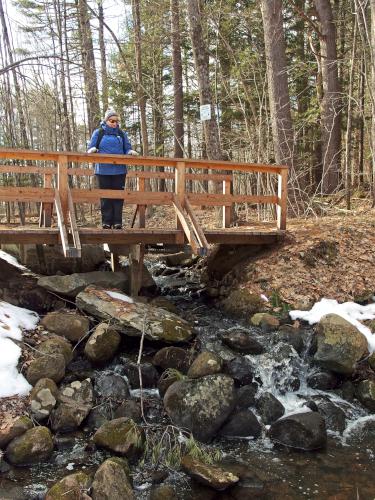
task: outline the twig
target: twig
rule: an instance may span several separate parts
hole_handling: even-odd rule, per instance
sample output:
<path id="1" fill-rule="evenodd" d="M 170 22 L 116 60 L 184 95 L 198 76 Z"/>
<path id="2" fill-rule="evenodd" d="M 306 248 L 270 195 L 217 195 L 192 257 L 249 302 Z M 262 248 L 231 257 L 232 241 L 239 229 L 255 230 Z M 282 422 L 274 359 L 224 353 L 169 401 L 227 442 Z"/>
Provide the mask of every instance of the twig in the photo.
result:
<path id="1" fill-rule="evenodd" d="M 141 368 L 141 359 L 143 351 L 143 348 L 145 333 L 146 313 L 143 318 L 142 333 L 139 350 L 137 362 L 139 379 L 140 391 L 141 413 L 143 419 L 146 424 L 147 424 L 147 422 L 144 413 L 143 389 L 142 371 Z"/>

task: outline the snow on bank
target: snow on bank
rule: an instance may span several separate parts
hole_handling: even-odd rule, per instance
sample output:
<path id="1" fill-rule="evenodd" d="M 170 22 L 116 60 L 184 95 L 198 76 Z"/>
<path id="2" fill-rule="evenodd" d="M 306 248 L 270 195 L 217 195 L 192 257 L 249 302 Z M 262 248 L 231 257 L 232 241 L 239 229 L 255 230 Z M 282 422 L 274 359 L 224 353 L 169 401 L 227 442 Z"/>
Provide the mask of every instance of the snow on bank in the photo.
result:
<path id="1" fill-rule="evenodd" d="M 30 391 L 31 387 L 22 374 L 17 371 L 17 364 L 22 350 L 11 339 L 18 340 L 22 340 L 22 329 L 29 330 L 34 329 L 39 320 L 39 316 L 35 312 L 15 306 L 0 300 L 0 397 L 7 397 L 17 395 L 26 395 Z"/>
<path id="2" fill-rule="evenodd" d="M 23 270 L 27 270 L 27 268 L 19 263 L 16 258 L 9 254 L 1 250 L 0 251 L 0 258 L 4 260 L 10 264 L 18 268 Z"/>
<path id="3" fill-rule="evenodd" d="M 349 322 L 354 326 L 366 337 L 370 353 L 375 352 L 375 335 L 372 334 L 371 330 L 360 322 L 361 321 L 375 319 L 375 304 L 371 304 L 363 306 L 353 302 L 347 302 L 340 304 L 335 299 L 327 299 L 323 298 L 320 302 L 315 303 L 310 311 L 302 311 L 298 310 L 290 311 L 290 316 L 293 320 L 300 319 L 306 321 L 311 325 L 319 322 L 324 315 L 331 314 L 337 314 Z"/>

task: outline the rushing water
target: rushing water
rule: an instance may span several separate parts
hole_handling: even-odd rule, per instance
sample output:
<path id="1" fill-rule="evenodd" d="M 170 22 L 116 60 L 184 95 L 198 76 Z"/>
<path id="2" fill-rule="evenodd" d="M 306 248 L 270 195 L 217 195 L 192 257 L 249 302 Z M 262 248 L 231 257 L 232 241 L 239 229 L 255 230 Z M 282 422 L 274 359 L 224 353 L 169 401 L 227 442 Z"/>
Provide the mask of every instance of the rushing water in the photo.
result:
<path id="1" fill-rule="evenodd" d="M 215 441 L 215 446 L 222 451 L 222 466 L 241 476 L 241 482 L 229 491 L 220 493 L 198 485 L 181 472 L 169 470 L 166 482 L 171 484 L 177 492 L 179 499 L 193 500 L 262 498 L 267 499 L 297 499 L 304 498 L 346 500 L 375 498 L 374 476 L 375 470 L 375 415 L 371 416 L 357 401 L 348 401 L 342 398 L 339 391 L 321 391 L 310 388 L 305 381 L 310 368 L 308 360 L 311 329 L 307 328 L 301 332 L 305 339 L 305 347 L 300 356 L 291 346 L 280 343 L 273 343 L 271 334 L 262 334 L 259 330 L 227 317 L 218 309 L 205 303 L 199 293 L 199 278 L 188 270 L 175 275 L 157 277 L 158 284 L 167 297 L 177 305 L 180 314 L 194 324 L 197 332 L 197 342 L 201 348 L 213 350 L 228 358 L 233 354 L 218 341 L 221 332 L 241 328 L 256 334 L 266 348 L 265 354 L 247 356 L 253 367 L 260 392 L 270 392 L 285 406 L 286 413 L 309 411 L 308 402 L 329 399 L 345 412 L 345 429 L 342 434 L 330 431 L 326 449 L 313 452 L 305 452 L 282 448 L 271 443 L 264 432 L 262 437 L 256 440 L 246 439 L 221 439 Z M 50 462 L 29 468 L 4 468 L 0 475 L 0 500 L 39 500 L 44 498 L 46 489 L 63 476 L 79 470 L 91 473 L 110 454 L 96 449 L 89 442 L 90 433 L 79 432 L 57 437 L 55 450 Z M 158 422 L 161 417 L 162 403 L 153 390 L 144 394 L 149 422 Z M 137 499 L 149 499 L 152 483 L 146 479 L 141 467 L 135 470 L 134 485 Z M 139 397 L 139 391 L 132 391 L 132 397 Z"/>

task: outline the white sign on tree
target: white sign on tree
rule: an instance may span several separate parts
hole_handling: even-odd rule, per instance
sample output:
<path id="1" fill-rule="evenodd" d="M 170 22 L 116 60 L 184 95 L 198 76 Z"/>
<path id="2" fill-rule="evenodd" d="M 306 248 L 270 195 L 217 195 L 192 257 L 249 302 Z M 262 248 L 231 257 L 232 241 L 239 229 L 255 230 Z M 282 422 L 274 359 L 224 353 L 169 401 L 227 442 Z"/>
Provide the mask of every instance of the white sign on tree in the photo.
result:
<path id="1" fill-rule="evenodd" d="M 200 106 L 200 120 L 203 121 L 210 120 L 211 118 L 211 105 L 209 104 L 205 104 Z"/>

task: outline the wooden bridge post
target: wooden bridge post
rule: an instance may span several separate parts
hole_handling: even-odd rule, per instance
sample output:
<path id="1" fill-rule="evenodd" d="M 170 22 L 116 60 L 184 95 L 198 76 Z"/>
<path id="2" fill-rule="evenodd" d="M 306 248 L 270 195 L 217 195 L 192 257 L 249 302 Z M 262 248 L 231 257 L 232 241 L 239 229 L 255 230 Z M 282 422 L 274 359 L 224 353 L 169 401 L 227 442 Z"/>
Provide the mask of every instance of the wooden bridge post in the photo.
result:
<path id="1" fill-rule="evenodd" d="M 42 202 L 40 208 L 39 228 L 40 227 L 49 227 L 51 226 L 52 218 L 53 204 L 52 203 Z M 44 174 L 44 188 L 51 188 L 52 186 L 52 174 L 48 173 L 49 174 Z"/>
<path id="2" fill-rule="evenodd" d="M 184 206 L 185 194 L 186 177 L 185 162 L 181 161 L 177 161 L 175 169 L 175 192 L 177 200 L 182 207 Z M 176 217 L 176 225 L 177 229 L 181 231 L 181 236 L 177 238 L 176 243 L 183 244 L 185 240 L 182 225 L 177 216 Z"/>
<path id="3" fill-rule="evenodd" d="M 68 212 L 69 208 L 68 199 L 68 192 L 69 188 L 68 181 L 68 163 L 67 156 L 59 155 L 58 158 L 58 189 L 60 197 L 62 212 L 65 224 L 68 220 Z"/>
<path id="4" fill-rule="evenodd" d="M 277 228 L 280 230 L 286 230 L 287 205 L 287 184 L 288 170 L 284 168 L 278 175 L 278 193 L 277 216 Z"/>
<path id="5" fill-rule="evenodd" d="M 229 205 L 223 205 L 223 228 L 227 228 L 231 226 L 232 220 L 233 205 L 231 204 Z M 230 194 L 231 194 L 231 182 L 228 180 L 224 180 L 223 183 L 223 195 Z"/>

